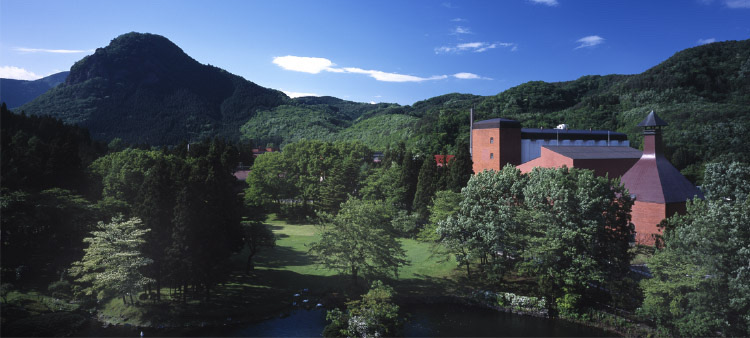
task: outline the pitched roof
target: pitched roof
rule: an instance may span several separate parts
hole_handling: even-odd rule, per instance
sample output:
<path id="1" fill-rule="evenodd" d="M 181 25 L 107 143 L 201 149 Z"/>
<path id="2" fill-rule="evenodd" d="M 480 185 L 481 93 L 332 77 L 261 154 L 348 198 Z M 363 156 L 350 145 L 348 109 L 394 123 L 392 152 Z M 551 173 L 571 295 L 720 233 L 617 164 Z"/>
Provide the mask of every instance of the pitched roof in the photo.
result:
<path id="1" fill-rule="evenodd" d="M 635 195 L 637 201 L 660 203 L 671 203 L 684 202 L 697 196 L 703 199 L 703 193 L 689 181 L 663 156 L 645 155 L 624 174 L 622 178 L 623 185 L 628 189 L 631 194 Z"/>
<path id="2" fill-rule="evenodd" d="M 634 148 L 623 146 L 613 146 L 609 147 L 601 146 L 543 146 L 543 147 L 566 157 L 573 159 L 611 159 L 628 158 L 637 159 L 641 157 L 642 152 Z"/>
<path id="3" fill-rule="evenodd" d="M 636 126 L 643 127 L 669 126 L 668 125 L 668 123 L 663 120 L 656 115 L 654 111 L 651 111 L 645 119 Z"/>

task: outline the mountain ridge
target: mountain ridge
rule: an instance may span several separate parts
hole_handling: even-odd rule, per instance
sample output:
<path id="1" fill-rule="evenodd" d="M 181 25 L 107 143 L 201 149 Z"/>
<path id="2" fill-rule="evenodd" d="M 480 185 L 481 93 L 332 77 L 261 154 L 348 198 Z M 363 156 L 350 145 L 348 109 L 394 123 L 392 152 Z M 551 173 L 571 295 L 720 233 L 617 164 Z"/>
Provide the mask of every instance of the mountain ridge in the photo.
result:
<path id="1" fill-rule="evenodd" d="M 63 83 L 69 74 L 69 71 L 56 73 L 36 80 L 24 80 L 0 78 L 0 101 L 5 102 L 8 107 L 13 108 L 19 107 L 35 98 L 61 83 Z"/>

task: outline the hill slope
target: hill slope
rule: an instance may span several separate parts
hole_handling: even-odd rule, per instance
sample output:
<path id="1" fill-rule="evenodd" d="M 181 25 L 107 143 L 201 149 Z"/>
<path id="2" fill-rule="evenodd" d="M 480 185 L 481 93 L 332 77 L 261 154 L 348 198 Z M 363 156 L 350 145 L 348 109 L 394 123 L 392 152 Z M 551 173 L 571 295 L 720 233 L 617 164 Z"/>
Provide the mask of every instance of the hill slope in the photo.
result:
<path id="1" fill-rule="evenodd" d="M 164 37 L 152 34 L 128 33 L 115 38 L 107 47 L 97 49 L 94 54 L 86 57 L 74 64 L 66 81 L 62 84 L 20 108 L 28 114 L 47 114 L 89 128 L 93 138 L 106 140 L 119 137 L 129 142 L 148 143 L 153 145 L 174 144 L 186 139 L 193 140 L 209 136 L 237 137 L 239 126 L 253 116 L 257 110 L 275 107 L 289 101 L 283 93 L 262 87 L 216 67 L 201 64 L 188 56 L 181 49 Z"/>
<path id="2" fill-rule="evenodd" d="M 64 81 L 70 72 L 60 72 L 43 78 L 31 81 L 0 78 L 0 101 L 5 102 L 8 107 L 12 108 L 19 107 L 51 89 Z"/>

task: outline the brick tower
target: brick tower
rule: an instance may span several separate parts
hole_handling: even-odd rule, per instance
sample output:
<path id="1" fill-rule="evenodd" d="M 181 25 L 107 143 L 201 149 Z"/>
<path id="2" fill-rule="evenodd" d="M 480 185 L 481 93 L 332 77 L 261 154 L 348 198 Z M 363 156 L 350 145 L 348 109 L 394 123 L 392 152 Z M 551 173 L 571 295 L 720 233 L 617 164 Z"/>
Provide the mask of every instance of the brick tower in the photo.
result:
<path id="1" fill-rule="evenodd" d="M 663 219 L 678 213 L 685 213 L 685 202 L 697 196 L 703 198 L 702 193 L 679 172 L 664 156 L 661 129 L 668 125 L 652 111 L 638 126 L 643 127 L 644 143 L 644 149 L 641 157 L 622 177 L 622 183 L 636 199 L 631 213 L 636 232 L 636 240 L 639 244 L 654 245 L 654 234 L 660 234 L 661 230 L 657 226 Z"/>
<path id="2" fill-rule="evenodd" d="M 489 169 L 498 171 L 507 164 L 518 165 L 521 163 L 521 126 L 519 122 L 514 120 L 501 118 L 497 118 L 473 123 L 471 134 L 471 151 L 473 163 L 473 169 L 474 173 L 478 173 L 485 169 Z"/>

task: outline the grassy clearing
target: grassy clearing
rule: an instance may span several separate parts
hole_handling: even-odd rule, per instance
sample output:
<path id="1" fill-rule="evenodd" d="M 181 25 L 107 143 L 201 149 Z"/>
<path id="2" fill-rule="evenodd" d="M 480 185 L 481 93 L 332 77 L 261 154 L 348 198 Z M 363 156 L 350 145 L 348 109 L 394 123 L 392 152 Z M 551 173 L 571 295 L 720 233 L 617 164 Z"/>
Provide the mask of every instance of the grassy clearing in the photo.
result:
<path id="1" fill-rule="evenodd" d="M 308 224 L 290 224 L 282 220 L 272 219 L 266 223 L 277 236 L 276 248 L 263 250 L 254 257 L 256 269 L 250 274 L 245 274 L 246 249 L 232 257 L 233 273 L 228 282 L 218 287 L 209 301 L 189 301 L 185 304 L 169 299 L 167 289 L 162 290 L 163 298 L 169 301 L 156 304 L 147 301 L 138 306 L 125 305 L 120 298 L 110 300 L 99 313 L 102 320 L 115 324 L 128 323 L 134 325 L 149 326 L 214 325 L 230 322 L 260 320 L 288 312 L 302 304 L 314 305 L 319 302 L 327 305 L 340 302 L 363 290 L 353 289 L 350 278 L 316 264 L 314 257 L 308 254 L 308 245 L 318 239 L 319 227 Z M 411 264 L 399 270 L 399 279 L 389 281 L 399 292 L 420 294 L 443 293 L 446 285 L 456 283 L 452 280 L 456 269 L 455 260 L 435 250 L 431 244 L 403 238 L 402 243 Z M 302 303 L 302 299 L 308 299 L 308 303 Z M 295 297 L 298 292 L 301 296 Z"/>

